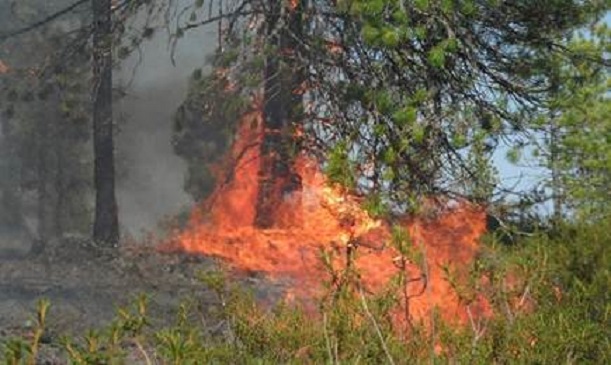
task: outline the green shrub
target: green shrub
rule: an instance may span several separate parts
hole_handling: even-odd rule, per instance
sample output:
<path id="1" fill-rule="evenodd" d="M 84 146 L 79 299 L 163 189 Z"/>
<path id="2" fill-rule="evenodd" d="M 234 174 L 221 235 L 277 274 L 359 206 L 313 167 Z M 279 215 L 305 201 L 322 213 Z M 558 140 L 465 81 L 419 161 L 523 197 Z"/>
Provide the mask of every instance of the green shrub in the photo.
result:
<path id="1" fill-rule="evenodd" d="M 280 303 L 271 308 L 258 304 L 253 295 L 225 278 L 222 272 L 209 272 L 201 274 L 200 281 L 217 295 L 218 305 L 205 311 L 192 301 L 179 306 L 174 324 L 160 328 L 153 326 L 148 314 L 146 297 L 141 297 L 131 307 L 119 310 L 116 320 L 106 328 L 90 332 L 79 338 L 64 338 L 61 342 L 66 357 L 72 364 L 123 364 L 138 359 L 144 363 L 183 364 L 224 363 L 255 364 L 300 363 L 359 363 L 366 364 L 461 363 L 480 364 L 503 363 L 611 363 L 609 285 L 611 264 L 608 251 L 610 239 L 606 231 L 609 226 L 581 224 L 563 227 L 552 234 L 539 232 L 508 247 L 489 237 L 471 271 L 475 278 L 487 277 L 486 285 L 481 285 L 481 280 L 472 280 L 460 290 L 474 290 L 488 297 L 495 314 L 492 318 L 476 320 L 464 327 L 451 326 L 441 321 L 437 311 L 433 311 L 432 326 L 415 322 L 407 326 L 398 326 L 393 310 L 398 300 L 390 289 L 374 296 L 364 296 L 354 272 L 344 272 L 343 283 L 322 300 L 315 311 L 296 304 Z M 31 340 L 11 339 L 2 345 L 3 361 L 9 364 L 34 363 L 44 331 L 48 303 L 41 302 Z"/>

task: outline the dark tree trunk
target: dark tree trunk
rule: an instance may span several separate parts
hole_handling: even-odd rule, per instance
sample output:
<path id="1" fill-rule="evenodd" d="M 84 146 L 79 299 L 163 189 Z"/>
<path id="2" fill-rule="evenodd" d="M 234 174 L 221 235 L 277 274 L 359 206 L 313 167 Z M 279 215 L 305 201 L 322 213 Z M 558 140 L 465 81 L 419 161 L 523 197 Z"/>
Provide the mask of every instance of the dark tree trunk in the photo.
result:
<path id="1" fill-rule="evenodd" d="M 269 228 L 279 223 L 278 218 L 274 214 L 285 195 L 300 189 L 301 183 L 300 178 L 293 169 L 292 147 L 295 142 L 292 136 L 292 124 L 301 121 L 301 112 L 302 96 L 297 91 L 303 81 L 303 73 L 292 67 L 297 64 L 294 60 L 298 51 L 295 39 L 302 33 L 302 18 L 304 1 L 299 1 L 295 9 L 285 9 L 286 14 L 283 20 L 280 15 L 284 2 L 271 0 L 267 24 L 268 44 L 273 46 L 274 52 L 266 57 L 264 100 L 264 133 L 261 151 L 260 183 L 255 221 L 255 225 L 262 228 Z"/>
<path id="2" fill-rule="evenodd" d="M 94 181 L 96 193 L 95 202 L 95 212 L 93 232 L 93 240 L 110 244 L 117 244 L 119 239 L 118 216 L 115 192 L 114 151 L 113 140 L 112 101 L 112 61 L 111 48 L 112 44 L 111 23 L 111 0 L 92 0 L 93 14 L 93 126 L 94 152 Z"/>

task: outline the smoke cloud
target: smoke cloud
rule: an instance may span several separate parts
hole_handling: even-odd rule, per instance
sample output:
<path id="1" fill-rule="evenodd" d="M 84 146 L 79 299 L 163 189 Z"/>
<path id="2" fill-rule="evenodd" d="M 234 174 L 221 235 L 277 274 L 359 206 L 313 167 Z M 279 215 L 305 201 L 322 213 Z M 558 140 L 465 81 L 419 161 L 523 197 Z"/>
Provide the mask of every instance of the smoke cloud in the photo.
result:
<path id="1" fill-rule="evenodd" d="M 128 84 L 127 95 L 115 104 L 115 112 L 119 125 L 119 132 L 116 139 L 118 180 L 117 190 L 120 220 L 124 233 L 137 238 L 146 232 L 155 232 L 160 221 L 166 217 L 174 215 L 191 206 L 193 199 L 183 190 L 183 185 L 186 168 L 185 162 L 174 154 L 171 143 L 173 117 L 177 108 L 186 97 L 189 78 L 195 69 L 205 67 L 205 58 L 214 51 L 217 38 L 216 27 L 212 25 L 188 33 L 179 41 L 174 64 L 172 64 L 168 32 L 159 29 L 152 39 L 144 43 L 140 53 L 136 52 L 128 59 L 117 74 L 117 84 Z M 179 2 L 188 5 L 190 0 Z"/>

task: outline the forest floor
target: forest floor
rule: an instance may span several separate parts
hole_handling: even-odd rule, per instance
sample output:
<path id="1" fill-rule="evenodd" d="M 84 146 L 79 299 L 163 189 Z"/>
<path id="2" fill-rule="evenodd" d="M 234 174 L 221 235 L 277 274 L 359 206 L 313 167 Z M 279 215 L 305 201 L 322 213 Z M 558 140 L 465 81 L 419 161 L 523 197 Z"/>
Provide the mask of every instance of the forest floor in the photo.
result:
<path id="1" fill-rule="evenodd" d="M 0 344 L 10 337 L 27 332 L 34 322 L 37 301 L 43 297 L 51 301 L 48 319 L 48 335 L 82 335 L 87 329 L 106 327 L 115 316 L 117 309 L 134 302 L 140 294 L 150 295 L 149 310 L 152 318 L 161 326 L 172 323 L 181 300 L 196 299 L 199 305 L 214 306 L 217 298 L 196 278 L 199 272 L 213 269 L 217 266 L 212 258 L 175 253 L 161 253 L 152 246 L 141 244 L 125 245 L 119 248 L 106 248 L 96 247 L 87 239 L 72 237 L 48 244 L 42 253 L 33 256 L 27 253 L 27 248 L 0 242 Z M 281 288 L 271 284 L 258 274 L 240 276 L 240 281 L 253 289 L 256 296 L 264 300 L 272 299 L 281 293 Z"/>

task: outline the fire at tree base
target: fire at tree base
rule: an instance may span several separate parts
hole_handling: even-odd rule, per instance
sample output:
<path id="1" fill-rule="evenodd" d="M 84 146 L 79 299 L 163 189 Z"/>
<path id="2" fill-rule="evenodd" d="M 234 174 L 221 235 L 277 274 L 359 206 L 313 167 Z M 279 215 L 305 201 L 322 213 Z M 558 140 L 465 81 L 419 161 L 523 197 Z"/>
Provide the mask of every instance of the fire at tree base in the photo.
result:
<path id="1" fill-rule="evenodd" d="M 341 273 L 349 269 L 358 275 L 360 286 L 364 293 L 377 293 L 388 288 L 393 277 L 401 277 L 397 298 L 400 303 L 396 313 L 405 313 L 409 320 L 426 322 L 436 307 L 442 318 L 451 323 L 466 323 L 473 317 L 490 315 L 491 310 L 485 298 L 476 295 L 468 299 L 458 293 L 455 280 L 467 280 L 468 271 L 478 252 L 478 240 L 486 231 L 486 215 L 483 210 L 467 203 L 460 203 L 429 218 L 406 217 L 391 226 L 389 222 L 371 217 L 361 206 L 358 198 L 329 183 L 315 161 L 303 155 L 297 158 L 293 168 L 301 179 L 301 189 L 284 196 L 273 211 L 273 228 L 258 229 L 256 222 L 259 191 L 261 159 L 259 146 L 263 135 L 262 112 L 256 110 L 244 115 L 231 151 L 220 166 L 216 166 L 217 185 L 211 196 L 193 211 L 186 228 L 174 234 L 165 248 L 221 258 L 232 268 L 239 272 L 261 272 L 271 279 L 289 279 L 293 285 L 287 289 L 286 299 L 308 302 L 325 295 L 325 282 L 340 286 Z"/>

